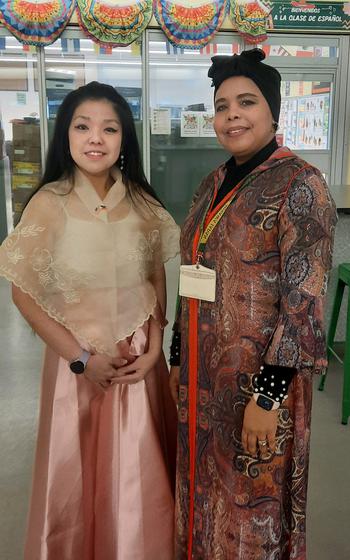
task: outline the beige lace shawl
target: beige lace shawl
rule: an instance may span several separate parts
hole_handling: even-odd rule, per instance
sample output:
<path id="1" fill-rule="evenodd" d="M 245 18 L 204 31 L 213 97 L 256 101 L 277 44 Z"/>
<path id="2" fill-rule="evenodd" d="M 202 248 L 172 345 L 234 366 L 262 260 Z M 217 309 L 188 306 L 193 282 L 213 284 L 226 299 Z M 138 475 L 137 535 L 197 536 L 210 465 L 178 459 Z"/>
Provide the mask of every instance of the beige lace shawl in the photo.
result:
<path id="1" fill-rule="evenodd" d="M 53 318 L 71 331 L 83 347 L 114 356 L 117 342 L 129 336 L 157 310 L 156 293 L 151 281 L 152 275 L 163 262 L 177 254 L 179 249 L 179 229 L 167 211 L 157 204 L 147 204 L 140 196 L 134 204 L 127 194 L 119 170 L 115 169 L 113 175 L 115 182 L 102 202 L 93 187 L 80 171 L 76 172 L 73 189 L 68 180 L 47 184 L 30 201 L 19 224 L 0 247 L 0 274 L 32 296 L 39 305 Z"/>

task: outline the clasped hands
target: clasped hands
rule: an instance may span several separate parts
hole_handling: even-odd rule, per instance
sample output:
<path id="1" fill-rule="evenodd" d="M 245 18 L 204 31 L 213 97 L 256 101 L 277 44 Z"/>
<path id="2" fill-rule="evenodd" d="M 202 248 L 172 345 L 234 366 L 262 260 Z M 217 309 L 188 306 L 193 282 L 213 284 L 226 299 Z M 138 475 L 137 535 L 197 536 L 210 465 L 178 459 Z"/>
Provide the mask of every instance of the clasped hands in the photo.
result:
<path id="1" fill-rule="evenodd" d="M 102 354 L 93 354 L 89 359 L 85 371 L 85 376 L 91 381 L 106 389 L 113 384 L 134 384 L 144 379 L 150 371 L 155 365 L 159 357 L 158 353 L 148 351 L 131 362 L 124 358 L 117 357 L 113 358 Z"/>

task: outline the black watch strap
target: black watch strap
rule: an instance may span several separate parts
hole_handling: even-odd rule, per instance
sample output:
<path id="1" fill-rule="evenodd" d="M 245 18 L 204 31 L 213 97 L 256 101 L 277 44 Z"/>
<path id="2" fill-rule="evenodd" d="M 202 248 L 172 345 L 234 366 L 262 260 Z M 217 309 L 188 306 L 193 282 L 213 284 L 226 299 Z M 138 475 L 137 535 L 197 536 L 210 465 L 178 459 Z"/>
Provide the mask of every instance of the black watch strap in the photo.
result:
<path id="1" fill-rule="evenodd" d="M 86 368 L 86 365 L 91 355 L 88 351 L 84 350 L 83 350 L 81 356 L 71 361 L 69 364 L 71 371 L 75 374 L 83 374 Z"/>

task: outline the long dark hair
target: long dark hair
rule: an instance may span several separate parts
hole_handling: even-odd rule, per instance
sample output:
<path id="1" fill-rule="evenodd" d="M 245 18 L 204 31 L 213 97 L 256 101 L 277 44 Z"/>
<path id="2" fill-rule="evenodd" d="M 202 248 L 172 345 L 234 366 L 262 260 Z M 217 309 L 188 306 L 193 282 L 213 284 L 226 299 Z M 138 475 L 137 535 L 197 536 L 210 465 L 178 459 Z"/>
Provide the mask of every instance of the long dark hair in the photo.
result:
<path id="1" fill-rule="evenodd" d="M 131 110 L 126 100 L 117 92 L 115 88 L 109 85 L 93 81 L 67 94 L 59 108 L 56 119 L 53 137 L 50 143 L 46 161 L 45 170 L 38 187 L 33 194 L 42 188 L 45 184 L 62 179 L 72 179 L 74 175 L 75 163 L 70 154 L 68 132 L 74 113 L 80 104 L 88 100 L 107 100 L 112 104 L 120 120 L 122 128 L 122 141 L 121 152 L 124 156 L 122 175 L 125 184 L 132 199 L 135 194 L 143 197 L 144 192 L 152 196 L 163 206 L 155 192 L 148 182 L 143 170 L 140 151 L 134 122 Z"/>

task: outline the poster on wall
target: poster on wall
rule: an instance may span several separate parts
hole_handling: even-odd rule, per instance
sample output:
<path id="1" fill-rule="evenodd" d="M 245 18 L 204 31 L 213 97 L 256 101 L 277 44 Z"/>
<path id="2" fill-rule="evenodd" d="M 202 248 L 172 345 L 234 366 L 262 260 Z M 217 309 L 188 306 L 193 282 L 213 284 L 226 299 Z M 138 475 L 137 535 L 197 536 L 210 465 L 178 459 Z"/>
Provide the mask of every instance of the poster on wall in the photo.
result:
<path id="1" fill-rule="evenodd" d="M 298 150 L 315 150 L 328 149 L 329 112 L 330 106 L 330 93 L 323 94 L 309 95 L 296 98 L 284 98 L 281 105 L 280 128 L 280 132 L 283 133 L 283 143 L 291 149 Z"/>
<path id="2" fill-rule="evenodd" d="M 169 108 L 152 108 L 151 111 L 151 135 L 171 135 L 171 113 Z"/>
<path id="3" fill-rule="evenodd" d="M 279 129 L 283 134 L 283 144 L 292 149 L 297 149 L 297 99 L 290 98 L 286 98 L 282 99 L 281 106 L 281 112 L 279 122 Z"/>
<path id="4" fill-rule="evenodd" d="M 199 137 L 200 129 L 200 120 L 201 112 L 187 111 L 181 111 L 181 137 Z"/>
<path id="5" fill-rule="evenodd" d="M 328 149 L 328 123 L 330 94 L 319 94 L 298 99 L 298 128 L 297 149 Z"/>
<path id="6" fill-rule="evenodd" d="M 214 117 L 214 113 L 205 111 L 181 111 L 181 137 L 216 137 L 215 132 L 213 126 Z"/>
<path id="7" fill-rule="evenodd" d="M 214 113 L 212 112 L 202 112 L 201 114 L 200 121 L 200 125 L 199 136 L 202 137 L 216 137 L 215 131 L 213 126 L 214 118 Z"/>

